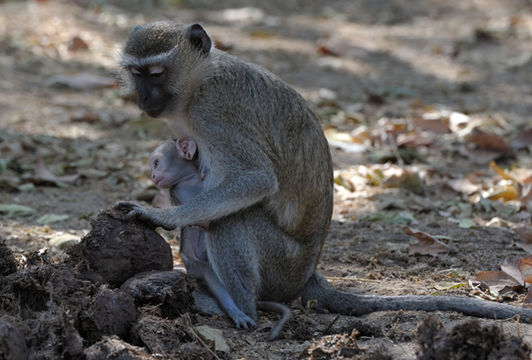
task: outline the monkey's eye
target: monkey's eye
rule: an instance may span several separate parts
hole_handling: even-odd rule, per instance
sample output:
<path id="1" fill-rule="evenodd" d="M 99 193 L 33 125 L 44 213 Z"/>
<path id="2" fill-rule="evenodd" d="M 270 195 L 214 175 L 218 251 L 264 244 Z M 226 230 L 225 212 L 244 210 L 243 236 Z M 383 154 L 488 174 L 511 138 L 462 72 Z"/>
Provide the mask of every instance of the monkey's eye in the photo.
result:
<path id="1" fill-rule="evenodd" d="M 164 72 L 164 68 L 161 66 L 150 66 L 148 70 L 149 70 L 149 72 L 150 76 L 155 77 L 160 77 Z"/>
<path id="2" fill-rule="evenodd" d="M 133 75 L 137 77 L 141 75 L 141 73 L 138 69 L 134 67 L 130 67 L 130 71 Z"/>
<path id="3" fill-rule="evenodd" d="M 153 163 L 154 168 L 157 168 L 159 164 L 159 160 L 157 159 L 155 159 Z"/>

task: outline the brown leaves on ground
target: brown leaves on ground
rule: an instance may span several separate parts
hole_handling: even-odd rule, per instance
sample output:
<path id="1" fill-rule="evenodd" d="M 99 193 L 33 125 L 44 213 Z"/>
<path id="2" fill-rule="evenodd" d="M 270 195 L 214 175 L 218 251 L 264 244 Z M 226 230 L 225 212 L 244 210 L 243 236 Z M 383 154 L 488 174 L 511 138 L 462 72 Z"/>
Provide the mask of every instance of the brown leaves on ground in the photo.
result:
<path id="1" fill-rule="evenodd" d="M 407 234 L 415 237 L 419 242 L 418 244 L 410 245 L 409 254 L 418 255 L 426 255 L 437 256 L 441 254 L 449 253 L 450 249 L 448 246 L 434 237 L 424 232 L 405 226 L 402 230 Z"/>

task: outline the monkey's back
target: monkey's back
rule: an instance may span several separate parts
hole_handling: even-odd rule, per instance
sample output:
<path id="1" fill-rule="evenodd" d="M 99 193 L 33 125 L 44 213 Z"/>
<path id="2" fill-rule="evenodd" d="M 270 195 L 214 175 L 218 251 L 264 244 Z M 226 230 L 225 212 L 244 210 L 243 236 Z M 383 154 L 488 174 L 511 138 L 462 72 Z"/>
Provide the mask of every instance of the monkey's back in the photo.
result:
<path id="1" fill-rule="evenodd" d="M 202 86 L 200 99 L 196 108 L 203 113 L 209 108 L 213 118 L 202 120 L 209 123 L 210 131 L 228 134 L 219 138 L 232 138 L 231 153 L 218 157 L 229 159 L 226 163 L 219 166 L 231 167 L 232 159 L 253 169 L 257 165 L 271 166 L 277 180 L 277 191 L 264 200 L 264 204 L 284 231 L 302 243 L 320 247 L 328 230 L 332 213 L 333 195 L 333 181 L 332 162 L 327 141 L 317 118 L 306 101 L 292 88 L 276 76 L 254 64 L 250 64 L 219 51 L 214 51 L 210 54 L 215 58 L 216 70 L 215 75 Z M 209 151 L 216 157 L 217 145 L 211 143 Z M 213 173 L 223 173 L 225 169 L 213 169 Z M 194 108 L 190 113 L 194 116 Z"/>

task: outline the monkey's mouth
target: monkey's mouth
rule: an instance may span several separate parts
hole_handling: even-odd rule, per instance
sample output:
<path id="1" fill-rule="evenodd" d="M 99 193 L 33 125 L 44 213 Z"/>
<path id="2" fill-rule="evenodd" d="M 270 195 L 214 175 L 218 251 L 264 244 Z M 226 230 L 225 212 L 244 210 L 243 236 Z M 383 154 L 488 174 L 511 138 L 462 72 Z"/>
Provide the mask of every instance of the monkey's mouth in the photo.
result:
<path id="1" fill-rule="evenodd" d="M 154 118 L 160 115 L 165 110 L 165 106 L 158 106 L 156 107 L 152 107 L 143 109 L 144 112 L 149 116 Z"/>

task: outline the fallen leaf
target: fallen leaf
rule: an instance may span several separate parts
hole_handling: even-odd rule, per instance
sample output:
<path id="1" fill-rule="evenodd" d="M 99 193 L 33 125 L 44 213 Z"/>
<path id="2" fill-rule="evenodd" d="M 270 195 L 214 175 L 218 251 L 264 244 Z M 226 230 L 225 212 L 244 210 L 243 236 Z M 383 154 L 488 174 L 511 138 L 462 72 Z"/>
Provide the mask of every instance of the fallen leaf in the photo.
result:
<path id="1" fill-rule="evenodd" d="M 434 237 L 424 232 L 405 226 L 402 230 L 408 235 L 414 236 L 419 242 L 418 244 L 414 244 L 410 246 L 409 253 L 411 255 L 426 255 L 437 256 L 443 253 L 447 253 L 451 250 L 448 246 Z"/>
<path id="2" fill-rule="evenodd" d="M 522 258 L 518 260 L 518 267 L 520 271 L 524 281 L 530 284 L 532 284 L 532 255 L 529 255 L 529 256 Z"/>
<path id="3" fill-rule="evenodd" d="M 532 303 L 532 286 L 530 287 L 529 287 L 527 291 L 527 295 L 523 302 L 526 303 Z"/>
<path id="4" fill-rule="evenodd" d="M 496 165 L 495 161 L 490 161 L 490 168 L 505 180 L 509 180 L 516 181 L 507 171 L 503 169 Z"/>
<path id="5" fill-rule="evenodd" d="M 86 41 L 84 41 L 81 37 L 77 36 L 73 36 L 69 41 L 68 48 L 69 51 L 71 51 L 88 50 L 89 47 Z"/>
<path id="6" fill-rule="evenodd" d="M 482 271 L 477 273 L 477 280 L 481 281 L 484 286 L 489 287 L 490 290 L 497 295 L 504 289 L 507 288 L 515 290 L 523 286 L 523 284 L 518 281 L 508 274 L 502 271 Z"/>
<path id="7" fill-rule="evenodd" d="M 523 130 L 518 133 L 512 140 L 511 145 L 513 148 L 518 150 L 532 146 L 532 127 L 531 129 Z"/>
<path id="8" fill-rule="evenodd" d="M 502 153 L 506 153 L 511 150 L 504 140 L 498 135 L 493 133 L 489 133 L 479 129 L 475 127 L 471 133 L 466 136 L 465 140 L 476 145 L 482 149 L 494 151 Z"/>
<path id="9" fill-rule="evenodd" d="M 469 195 L 478 191 L 482 189 L 482 185 L 473 183 L 470 179 L 466 178 L 460 178 L 462 179 L 457 179 L 449 180 L 446 184 L 454 190 L 454 191 L 468 195 Z"/>
<path id="10" fill-rule="evenodd" d="M 50 87 L 65 87 L 77 90 L 86 90 L 106 88 L 110 88 L 118 86 L 118 82 L 114 78 L 108 77 L 92 74 L 79 74 L 75 75 L 56 75 L 51 77 L 46 81 L 46 85 Z"/>
<path id="11" fill-rule="evenodd" d="M 449 115 L 448 119 L 449 123 L 449 127 L 453 132 L 458 133 L 465 133 L 469 132 L 469 128 L 471 127 L 470 121 L 471 123 L 471 118 L 468 116 L 462 113 L 458 112 L 453 112 Z"/>
<path id="12" fill-rule="evenodd" d="M 9 161 L 9 159 L 0 158 L 0 174 L 7 172 L 7 168 Z"/>
<path id="13" fill-rule="evenodd" d="M 528 202 L 532 202 L 532 184 L 518 184 L 519 196 L 519 200 L 524 203 Z"/>
<path id="14" fill-rule="evenodd" d="M 351 192 L 353 192 L 355 191 L 355 187 L 353 183 L 348 179 L 343 177 L 342 175 L 339 175 L 334 178 L 334 183 L 345 188 Z"/>
<path id="15" fill-rule="evenodd" d="M 451 133 L 447 121 L 447 119 L 441 116 L 429 116 L 429 114 L 425 114 L 422 116 L 415 116 L 412 120 L 415 126 L 421 129 L 429 131 L 439 134 Z"/>
<path id="16" fill-rule="evenodd" d="M 501 188 L 497 189 L 491 194 L 486 197 L 494 201 L 501 199 L 506 202 L 507 201 L 509 201 L 518 200 L 519 196 L 518 195 L 518 190 L 516 185 L 512 184 L 513 185 L 507 185 Z"/>
<path id="17" fill-rule="evenodd" d="M 223 335 L 222 330 L 213 328 L 206 325 L 195 326 L 194 329 L 198 334 L 201 338 L 207 341 L 214 341 L 214 347 L 215 351 L 227 352 L 231 351 Z"/>
<path id="18" fill-rule="evenodd" d="M 467 218 L 463 218 L 459 220 L 458 227 L 466 229 L 478 227 L 478 225 L 471 219 Z"/>
<path id="19" fill-rule="evenodd" d="M 503 272 L 504 272 L 513 278 L 517 281 L 522 285 L 524 285 L 524 281 L 521 273 L 519 269 L 518 259 L 513 258 L 515 259 L 505 259 L 501 265 L 500 267 Z"/>
<path id="20" fill-rule="evenodd" d="M 496 151 L 481 149 L 472 149 L 465 146 L 460 146 L 459 153 L 466 157 L 471 161 L 476 164 L 482 165 L 487 164 L 491 161 L 501 157 L 501 153 Z"/>
<path id="21" fill-rule="evenodd" d="M 421 146 L 428 146 L 432 145 L 435 141 L 435 137 L 427 134 L 428 133 L 422 134 L 411 133 L 409 134 L 398 134 L 396 142 L 398 147 L 415 148 Z"/>
<path id="22" fill-rule="evenodd" d="M 69 215 L 49 214 L 47 214 L 40 217 L 36 220 L 37 223 L 43 225 L 63 221 L 69 218 Z"/>
<path id="23" fill-rule="evenodd" d="M 78 236 L 72 234 L 64 233 L 65 234 L 60 234 L 54 236 L 48 240 L 50 246 L 55 247 L 60 249 L 64 249 L 80 242 L 81 238 Z"/>
<path id="24" fill-rule="evenodd" d="M 35 214 L 36 211 L 32 208 L 30 207 L 17 204 L 0 204 L 0 213 L 4 213 L 7 214 L 7 217 L 20 217 L 29 216 Z"/>
<path id="25" fill-rule="evenodd" d="M 467 283 L 463 282 L 457 283 L 447 282 L 443 282 L 435 285 L 434 286 L 435 289 L 440 291 L 449 290 L 455 288 L 464 287 L 462 286 L 467 286 Z"/>
<path id="26" fill-rule="evenodd" d="M 101 117 L 97 112 L 94 112 L 87 109 L 80 108 L 75 110 L 71 116 L 71 120 L 75 122 L 85 122 L 90 124 L 94 124 L 99 122 Z"/>
<path id="27" fill-rule="evenodd" d="M 406 211 L 402 211 L 393 217 L 392 222 L 394 224 L 399 225 L 403 225 L 418 224 L 418 222 L 410 212 Z"/>
<path id="28" fill-rule="evenodd" d="M 397 187 L 414 192 L 415 193 L 421 194 L 424 192 L 425 188 L 423 181 L 417 172 L 410 172 L 406 170 L 399 176 L 393 175 L 386 179 L 381 183 L 382 186 L 388 188 L 393 188 Z"/>
<path id="29" fill-rule="evenodd" d="M 79 174 L 61 176 L 57 176 L 52 173 L 45 167 L 44 162 L 41 158 L 38 158 L 37 163 L 35 169 L 35 175 L 39 180 L 54 183 L 59 186 L 63 183 L 73 183 L 79 178 Z"/>
<path id="30" fill-rule="evenodd" d="M 342 53 L 342 49 L 346 48 L 344 43 L 343 45 L 338 39 L 330 38 L 332 36 L 328 35 L 317 40 L 316 47 L 317 52 L 321 55 L 334 56 L 338 56 Z"/>
<path id="31" fill-rule="evenodd" d="M 514 231 L 518 236 L 521 241 L 521 242 L 517 244 L 519 246 L 527 252 L 532 254 L 532 226 L 521 226 L 513 229 Z"/>
<path id="32" fill-rule="evenodd" d="M 342 132 L 332 127 L 324 128 L 325 135 L 328 141 L 331 146 L 336 147 L 346 152 L 354 153 L 358 153 L 366 151 L 366 146 L 362 144 L 356 142 L 356 139 L 350 134 L 346 132 Z"/>

